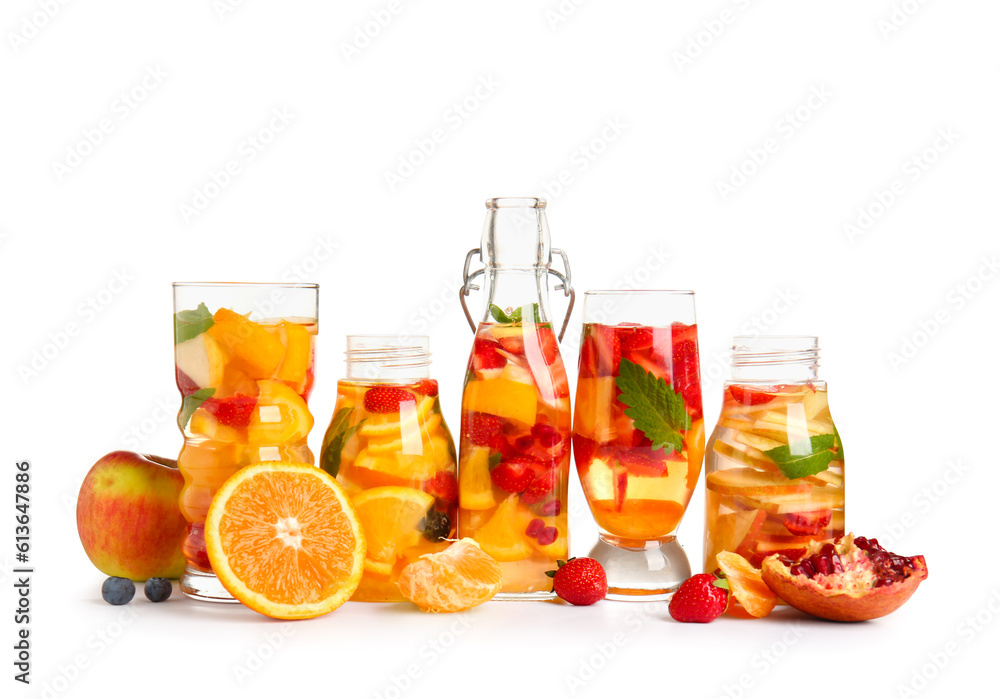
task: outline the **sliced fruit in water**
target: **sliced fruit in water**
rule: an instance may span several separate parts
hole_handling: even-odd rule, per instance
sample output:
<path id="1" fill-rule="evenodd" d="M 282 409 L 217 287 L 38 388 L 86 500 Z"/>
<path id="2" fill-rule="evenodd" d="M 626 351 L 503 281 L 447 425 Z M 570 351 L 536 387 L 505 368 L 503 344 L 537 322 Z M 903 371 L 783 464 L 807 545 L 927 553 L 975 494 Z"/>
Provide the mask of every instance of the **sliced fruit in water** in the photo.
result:
<path id="1" fill-rule="evenodd" d="M 182 372 L 200 388 L 218 387 L 222 383 L 226 365 L 226 358 L 222 348 L 216 340 L 207 333 L 202 333 L 175 346 L 175 360 L 177 369 Z"/>
<path id="2" fill-rule="evenodd" d="M 764 472 L 750 468 L 730 468 L 709 474 L 706 479 L 706 487 L 724 495 L 758 496 L 767 495 L 783 495 L 807 492 L 811 489 L 810 485 L 799 480 L 789 480 L 779 473 Z"/>
<path id="3" fill-rule="evenodd" d="M 286 384 L 276 380 L 262 380 L 257 382 L 260 392 L 248 426 L 248 439 L 251 443 L 262 444 L 281 444 L 306 438 L 313 425 L 313 419 L 304 400 L 291 388 Z"/>
<path id="4" fill-rule="evenodd" d="M 469 510 L 487 510 L 496 506 L 496 500 L 493 494 L 492 481 L 489 469 L 489 459 L 490 449 L 486 447 L 473 447 L 469 458 L 465 463 L 460 465 L 459 472 L 460 507 Z"/>
<path id="5" fill-rule="evenodd" d="M 537 400 L 535 386 L 503 378 L 471 381 L 467 384 L 463 398 L 463 412 L 481 412 L 519 421 L 528 425 L 534 424 L 537 410 Z"/>
<path id="6" fill-rule="evenodd" d="M 363 526 L 368 546 L 368 557 L 377 562 L 394 563 L 400 552 L 417 544 L 423 534 L 420 524 L 435 501 L 433 496 L 420 490 L 399 486 L 384 486 L 366 490 L 354 496 L 352 503 Z"/>
<path id="7" fill-rule="evenodd" d="M 533 551 L 522 531 L 517 511 L 517 495 L 511 495 L 499 505 L 489 521 L 475 533 L 475 539 L 483 550 L 499 562 L 510 562 L 522 560 L 529 557 Z"/>

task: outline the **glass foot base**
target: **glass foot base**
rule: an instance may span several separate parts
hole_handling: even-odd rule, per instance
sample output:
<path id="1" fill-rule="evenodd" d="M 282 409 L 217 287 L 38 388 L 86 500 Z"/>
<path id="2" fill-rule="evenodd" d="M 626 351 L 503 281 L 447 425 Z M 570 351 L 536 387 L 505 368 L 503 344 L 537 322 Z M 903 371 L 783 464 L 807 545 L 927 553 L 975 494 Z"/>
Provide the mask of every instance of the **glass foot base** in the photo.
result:
<path id="1" fill-rule="evenodd" d="M 645 542 L 628 541 L 627 544 L 609 535 L 602 534 L 588 556 L 600 562 L 604 568 L 608 579 L 609 591 L 606 599 L 621 601 L 645 601 L 666 600 L 692 573 L 686 554 L 675 537 Z"/>
<path id="2" fill-rule="evenodd" d="M 213 574 L 186 567 L 185 571 L 180 580 L 180 588 L 183 594 L 189 598 L 195 600 L 219 603 L 239 603 L 223 586 L 217 577 Z"/>

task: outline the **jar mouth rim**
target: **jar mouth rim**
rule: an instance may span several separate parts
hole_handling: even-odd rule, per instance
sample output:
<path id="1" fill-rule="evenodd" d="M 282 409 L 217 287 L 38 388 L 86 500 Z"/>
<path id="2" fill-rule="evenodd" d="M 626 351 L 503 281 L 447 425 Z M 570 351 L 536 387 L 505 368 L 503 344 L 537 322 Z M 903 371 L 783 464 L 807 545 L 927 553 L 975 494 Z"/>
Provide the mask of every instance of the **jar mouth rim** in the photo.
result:
<path id="1" fill-rule="evenodd" d="M 524 207 L 540 209 L 546 209 L 547 203 L 545 199 L 533 197 L 494 197 L 486 200 L 485 204 L 488 210 L 495 210 L 499 208 L 519 208 Z"/>
<path id="2" fill-rule="evenodd" d="M 612 289 L 602 290 L 588 290 L 584 292 L 584 296 L 597 295 L 653 295 L 657 294 L 670 295 L 693 295 L 696 293 L 692 290 L 656 289 Z"/>
<path id="3" fill-rule="evenodd" d="M 252 287 L 271 288 L 286 288 L 319 289 L 319 283 L 281 282 L 248 282 L 240 281 L 236 282 L 202 281 L 176 281 L 171 283 L 173 287 L 233 287 L 248 288 Z"/>

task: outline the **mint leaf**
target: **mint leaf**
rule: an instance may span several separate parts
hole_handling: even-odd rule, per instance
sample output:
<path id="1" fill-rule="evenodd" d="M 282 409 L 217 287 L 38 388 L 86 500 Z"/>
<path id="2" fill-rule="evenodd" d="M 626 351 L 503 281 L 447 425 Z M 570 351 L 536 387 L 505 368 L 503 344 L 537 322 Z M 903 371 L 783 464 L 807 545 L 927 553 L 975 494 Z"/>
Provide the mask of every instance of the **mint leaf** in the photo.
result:
<path id="1" fill-rule="evenodd" d="M 523 322 L 523 305 L 512 310 L 509 314 L 495 304 L 489 304 L 489 310 L 491 315 L 497 323 L 518 323 Z M 541 323 L 541 317 L 539 303 L 534 303 L 531 305 L 532 311 L 532 315 L 534 323 Z"/>
<path id="2" fill-rule="evenodd" d="M 203 388 L 188 395 L 183 398 L 181 410 L 178 416 L 178 426 L 183 431 L 187 425 L 194 411 L 209 398 L 213 396 L 215 392 L 216 388 Z"/>
<path id="3" fill-rule="evenodd" d="M 203 302 L 194 310 L 184 310 L 174 314 L 174 327 L 175 345 L 191 339 L 204 332 L 214 325 L 214 318 Z"/>
<path id="4" fill-rule="evenodd" d="M 488 459 L 488 466 L 490 470 L 494 469 L 495 467 L 499 465 L 502 460 L 502 452 L 495 452 L 491 453 Z"/>
<path id="5" fill-rule="evenodd" d="M 343 448 L 366 420 L 360 420 L 356 425 L 350 425 L 350 421 L 355 409 L 346 407 L 340 409 L 333 418 L 325 436 L 320 458 L 320 467 L 334 478 L 338 475 Z"/>
<path id="6" fill-rule="evenodd" d="M 631 361 L 622 358 L 616 385 L 621 392 L 618 397 L 627 407 L 624 414 L 632 419 L 634 424 L 651 441 L 653 450 L 670 446 L 675 453 L 683 450 L 683 438 L 679 432 L 690 429 L 691 421 L 685 407 L 683 396 L 675 391 L 663 378 L 658 377 Z"/>
<path id="7" fill-rule="evenodd" d="M 844 450 L 842 442 L 838 431 L 835 425 L 833 426 L 834 431 L 835 443 L 837 451 L 837 458 L 842 461 L 844 461 Z"/>
<path id="8" fill-rule="evenodd" d="M 497 323 L 512 323 L 516 322 L 513 315 L 518 314 L 518 321 L 520 318 L 520 309 L 514 310 L 510 316 L 505 311 L 495 304 L 489 304 L 489 310 L 491 315 Z"/>
<path id="9" fill-rule="evenodd" d="M 810 438 L 810 454 L 792 454 L 790 445 L 783 445 L 764 452 L 779 468 L 785 477 L 792 480 L 816 474 L 827 469 L 834 456 L 832 449 L 836 439 L 834 434 L 815 435 Z"/>

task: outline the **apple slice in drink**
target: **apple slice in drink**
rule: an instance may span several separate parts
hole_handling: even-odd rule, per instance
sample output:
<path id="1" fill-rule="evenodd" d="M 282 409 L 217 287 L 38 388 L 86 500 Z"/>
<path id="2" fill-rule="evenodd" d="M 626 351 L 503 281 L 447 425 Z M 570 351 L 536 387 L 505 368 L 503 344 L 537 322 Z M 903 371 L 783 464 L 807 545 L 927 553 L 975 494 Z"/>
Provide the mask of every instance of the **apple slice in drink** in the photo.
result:
<path id="1" fill-rule="evenodd" d="M 740 510 L 719 515 L 715 526 L 709 529 L 709 536 L 706 543 L 710 548 L 710 555 L 706 558 L 710 565 L 714 565 L 716 555 L 722 551 L 737 551 L 743 543 L 754 539 L 767 517 L 767 513 L 762 510 Z"/>
<path id="2" fill-rule="evenodd" d="M 226 358 L 224 350 L 214 338 L 206 333 L 200 334 L 175 346 L 175 361 L 177 368 L 193 381 L 201 388 L 218 387 L 222 382 L 226 366 Z"/>
<path id="3" fill-rule="evenodd" d="M 729 495 L 749 497 L 768 496 L 794 496 L 798 494 L 808 494 L 813 488 L 809 484 L 799 480 L 793 481 L 786 478 L 781 474 L 760 471 L 752 468 L 731 468 L 709 474 L 706 479 L 707 488 L 723 495 Z"/>
<path id="4" fill-rule="evenodd" d="M 735 502 L 743 507 L 765 509 L 769 514 L 782 515 L 793 512 L 811 511 L 823 509 L 842 509 L 844 505 L 844 491 L 839 489 L 814 488 L 807 486 L 805 491 L 788 494 L 736 495 Z"/>

